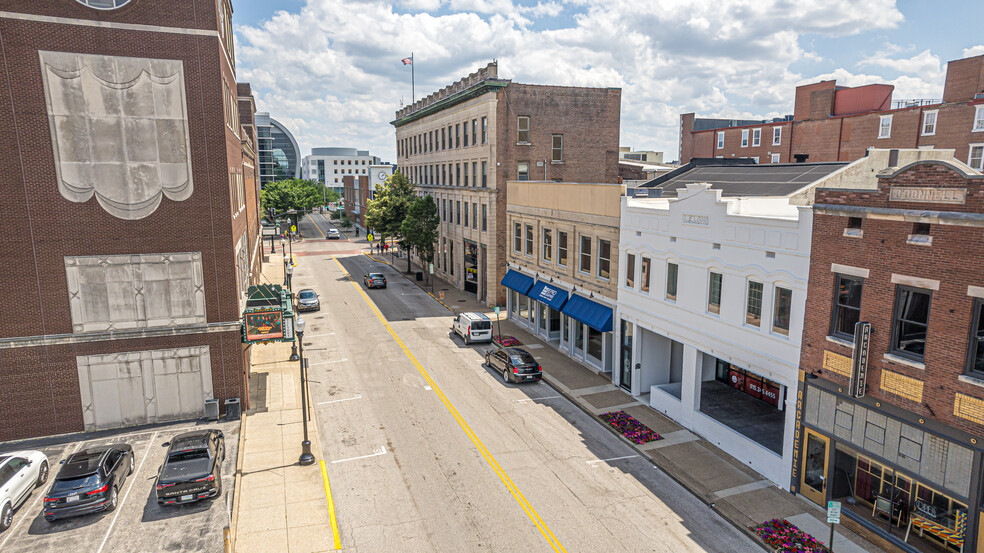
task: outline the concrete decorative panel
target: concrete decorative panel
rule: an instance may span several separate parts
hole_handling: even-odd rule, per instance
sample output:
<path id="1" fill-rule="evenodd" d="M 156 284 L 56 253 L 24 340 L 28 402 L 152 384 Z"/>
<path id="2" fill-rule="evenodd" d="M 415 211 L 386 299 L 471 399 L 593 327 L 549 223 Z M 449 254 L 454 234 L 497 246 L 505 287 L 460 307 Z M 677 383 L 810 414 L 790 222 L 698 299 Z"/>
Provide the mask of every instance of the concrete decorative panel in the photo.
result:
<path id="1" fill-rule="evenodd" d="M 206 323 L 204 279 L 200 252 L 183 253 L 65 257 L 65 264 L 74 333 L 80 333 L 176 326 Z"/>
<path id="2" fill-rule="evenodd" d="M 94 196 L 107 212 L 118 218 L 134 220 L 146 217 L 156 210 L 163 195 L 175 202 L 190 198 L 193 191 L 185 82 L 182 61 L 40 51 L 40 60 L 59 190 L 64 198 L 73 202 L 86 202 Z"/>
<path id="3" fill-rule="evenodd" d="M 77 361 L 85 431 L 202 416 L 204 412 L 204 400 L 213 397 L 211 374 L 210 351 L 208 346 L 191 347 L 85 356 L 77 356 Z"/>

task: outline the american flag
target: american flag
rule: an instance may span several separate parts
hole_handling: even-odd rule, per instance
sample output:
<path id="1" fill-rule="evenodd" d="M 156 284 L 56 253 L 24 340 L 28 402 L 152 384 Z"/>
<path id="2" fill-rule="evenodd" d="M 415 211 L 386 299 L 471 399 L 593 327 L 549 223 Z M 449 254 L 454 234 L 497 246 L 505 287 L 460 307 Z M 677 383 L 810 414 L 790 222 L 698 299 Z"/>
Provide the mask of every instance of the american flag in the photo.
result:
<path id="1" fill-rule="evenodd" d="M 412 58 L 408 57 L 409 58 L 404 58 L 402 59 L 402 63 L 405 65 L 412 65 Z"/>

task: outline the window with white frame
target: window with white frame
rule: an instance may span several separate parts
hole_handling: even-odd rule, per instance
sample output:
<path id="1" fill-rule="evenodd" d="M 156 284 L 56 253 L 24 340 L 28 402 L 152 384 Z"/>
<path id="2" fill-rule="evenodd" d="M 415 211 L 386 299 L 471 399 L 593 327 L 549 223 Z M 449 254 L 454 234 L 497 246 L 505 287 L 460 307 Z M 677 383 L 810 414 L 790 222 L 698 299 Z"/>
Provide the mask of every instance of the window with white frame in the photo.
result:
<path id="1" fill-rule="evenodd" d="M 565 266 L 567 265 L 568 253 L 568 233 L 563 231 L 558 231 L 558 254 L 557 261 L 558 265 Z"/>
<path id="2" fill-rule="evenodd" d="M 761 140 L 761 128 L 757 128 L 752 130 L 752 147 L 760 146 Z"/>
<path id="3" fill-rule="evenodd" d="M 627 254 L 626 258 L 625 275 L 625 287 L 632 289 L 634 289 L 635 281 L 635 254 Z"/>
<path id="4" fill-rule="evenodd" d="M 792 290 L 778 286 L 776 285 L 773 309 L 773 317 L 772 328 L 773 332 L 786 336 L 788 336 L 790 327 Z"/>
<path id="5" fill-rule="evenodd" d="M 591 238 L 587 236 L 580 236 L 580 263 L 579 268 L 581 272 L 590 273 L 591 251 Z"/>
<path id="6" fill-rule="evenodd" d="M 927 111 L 923 113 L 923 125 L 921 134 L 925 136 L 930 135 L 935 135 L 937 121 L 938 111 L 935 110 L 931 111 Z"/>
<path id="7" fill-rule="evenodd" d="M 526 225 L 526 249 L 525 254 L 529 256 L 533 256 L 533 242 L 534 244 L 533 225 Z"/>
<path id="8" fill-rule="evenodd" d="M 563 134 L 553 134 L 552 137 L 552 162 L 563 162 Z"/>
<path id="9" fill-rule="evenodd" d="M 746 310 L 746 324 L 758 327 L 761 323 L 763 291 L 763 283 L 749 280 L 747 289 Z"/>
<path id="10" fill-rule="evenodd" d="M 520 223 L 514 223 L 514 251 L 518 253 L 522 252 L 522 227 Z"/>
<path id="11" fill-rule="evenodd" d="M 969 150 L 968 165 L 977 170 L 984 170 L 984 144 L 969 144 Z"/>
<path id="12" fill-rule="evenodd" d="M 651 259 L 646 257 L 641 257 L 641 277 L 640 290 L 645 293 L 648 293 L 650 289 L 650 284 L 651 274 L 650 270 L 651 264 Z"/>
<path id="13" fill-rule="evenodd" d="M 974 123 L 972 132 L 984 131 L 984 105 L 977 105 L 975 111 Z"/>
<path id="14" fill-rule="evenodd" d="M 542 231 L 542 260 L 549 263 L 552 258 L 552 230 L 545 227 Z"/>
<path id="15" fill-rule="evenodd" d="M 781 145 L 782 128 L 780 127 L 773 127 L 773 136 L 772 145 Z"/>
<path id="16" fill-rule="evenodd" d="M 707 309 L 709 313 L 719 314 L 720 310 L 722 293 L 723 274 L 711 271 L 709 274 L 708 299 L 708 305 Z"/>
<path id="17" fill-rule="evenodd" d="M 717 134 L 717 148 L 720 148 L 719 149 L 724 147 L 724 137 L 725 133 L 723 131 L 719 131 Z"/>
<path id="18" fill-rule="evenodd" d="M 517 142 L 522 143 L 530 143 L 530 116 L 519 116 L 517 122 L 517 127 L 518 131 Z"/>
<path id="19" fill-rule="evenodd" d="M 780 163 L 780 154 L 776 153 L 772 153 L 774 154 L 771 154 L 771 163 Z"/>
<path id="20" fill-rule="evenodd" d="M 880 117 L 880 121 L 878 137 L 876 137 L 880 139 L 885 138 L 890 138 L 891 134 L 892 118 L 894 117 L 891 115 L 884 115 Z"/>
<path id="21" fill-rule="evenodd" d="M 611 242 L 608 240 L 598 239 L 598 259 L 597 276 L 606 279 L 610 278 L 611 254 Z"/>
<path id="22" fill-rule="evenodd" d="M 749 142 L 749 130 L 744 128 L 741 132 L 741 147 L 747 147 Z"/>

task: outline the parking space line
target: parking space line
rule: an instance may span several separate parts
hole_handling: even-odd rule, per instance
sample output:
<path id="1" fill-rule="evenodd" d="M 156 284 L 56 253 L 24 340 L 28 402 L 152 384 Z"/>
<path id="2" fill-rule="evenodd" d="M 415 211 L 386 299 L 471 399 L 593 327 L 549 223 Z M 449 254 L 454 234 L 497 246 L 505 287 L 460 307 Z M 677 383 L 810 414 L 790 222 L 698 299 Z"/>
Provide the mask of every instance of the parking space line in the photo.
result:
<path id="1" fill-rule="evenodd" d="M 122 511 L 122 507 L 126 500 L 136 480 L 136 477 L 139 473 L 154 444 L 157 435 L 159 431 L 155 431 L 148 444 L 147 448 L 141 461 L 135 472 L 129 476 L 131 481 L 124 496 L 117 506 L 115 515 L 99 548 L 96 553 L 101 553 L 112 531 L 116 521 Z"/>
<path id="2" fill-rule="evenodd" d="M 342 359 L 327 361 L 314 363 L 310 363 L 307 365 L 311 366 L 315 366 L 319 365 L 337 363 L 347 361 L 349 360 L 346 358 Z"/>
<path id="3" fill-rule="evenodd" d="M 628 455 L 630 456 L 625 456 L 613 458 L 604 459 L 590 460 L 586 461 L 586 463 L 591 464 L 605 462 L 635 458 L 639 455 Z"/>
<path id="4" fill-rule="evenodd" d="M 338 460 L 331 461 L 332 465 L 333 464 L 339 463 L 368 458 L 384 455 L 388 452 L 386 452 L 385 446 L 381 446 L 379 451 L 374 450 L 373 454 L 349 458 Z"/>
<path id="5" fill-rule="evenodd" d="M 0 551 L 3 547 L 12 536 L 22 520 L 27 517 L 19 516 L 17 522 L 7 530 L 8 535 L 0 544 Z M 45 494 L 41 493 L 31 504 L 29 512 L 33 512 L 39 500 L 43 498 Z M 76 444 L 75 449 L 63 458 L 67 459 L 71 455 L 77 452 L 81 446 L 82 442 Z M 49 478 L 51 478 L 51 472 L 52 468 L 49 461 Z M 21 509 L 23 511 L 23 504 Z"/>
<path id="6" fill-rule="evenodd" d="M 350 401 L 360 399 L 363 397 L 360 395 L 356 395 L 356 396 L 348 398 L 320 402 L 316 405 L 323 405 L 341 402 Z"/>
<path id="7" fill-rule="evenodd" d="M 515 400 L 515 402 L 527 402 L 543 400 L 561 398 L 562 396 L 557 395 L 553 396 L 538 397 L 530 398 Z"/>
<path id="8" fill-rule="evenodd" d="M 327 473 L 326 466 L 324 460 L 319 461 L 323 478 L 330 519 L 330 524 L 333 536 L 335 550 L 340 550 L 341 546 L 340 537 L 338 529 L 337 520 L 335 514 L 333 498 Z"/>

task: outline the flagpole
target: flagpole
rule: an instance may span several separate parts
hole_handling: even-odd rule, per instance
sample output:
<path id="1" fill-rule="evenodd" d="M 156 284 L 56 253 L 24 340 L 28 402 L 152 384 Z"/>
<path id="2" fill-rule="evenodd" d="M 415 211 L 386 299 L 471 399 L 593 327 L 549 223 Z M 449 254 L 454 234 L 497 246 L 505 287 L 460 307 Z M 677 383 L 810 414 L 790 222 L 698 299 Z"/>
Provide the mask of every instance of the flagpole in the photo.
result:
<path id="1" fill-rule="evenodd" d="M 411 57 L 410 58 L 411 62 L 412 84 L 412 104 L 415 103 L 415 91 L 414 74 L 415 72 L 413 60 L 413 53 L 411 53 Z"/>

